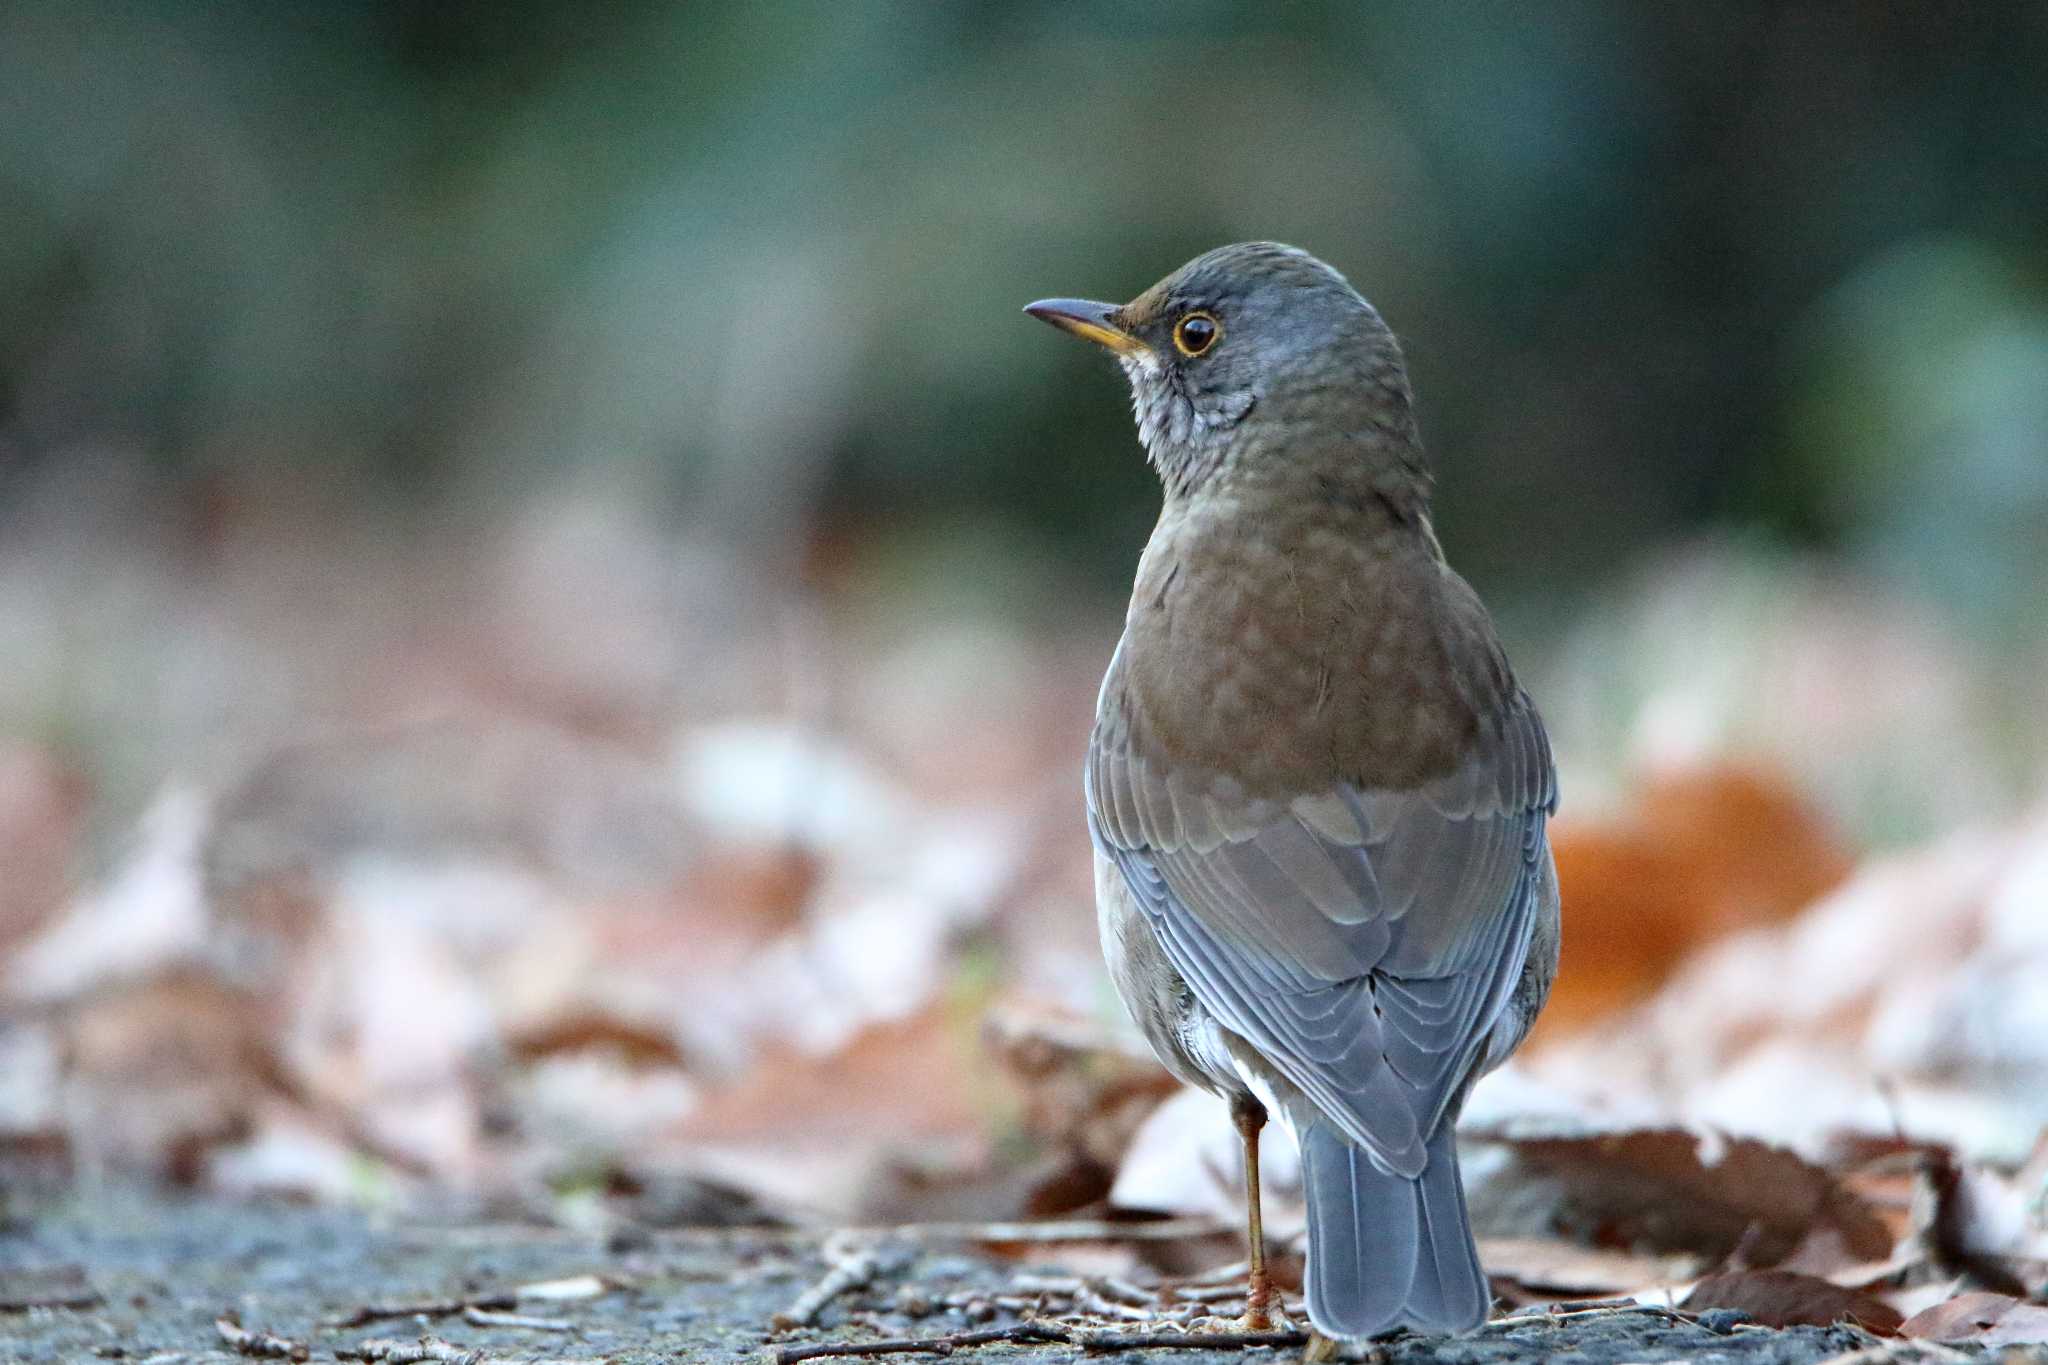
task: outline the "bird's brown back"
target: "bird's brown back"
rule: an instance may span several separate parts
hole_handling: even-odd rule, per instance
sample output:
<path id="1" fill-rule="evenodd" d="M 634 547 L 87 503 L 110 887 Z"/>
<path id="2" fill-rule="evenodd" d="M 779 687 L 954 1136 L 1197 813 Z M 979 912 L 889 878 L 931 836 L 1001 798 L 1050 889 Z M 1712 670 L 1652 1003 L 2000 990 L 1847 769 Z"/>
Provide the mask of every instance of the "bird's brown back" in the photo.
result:
<path id="1" fill-rule="evenodd" d="M 1118 662 L 1104 689 L 1101 724 L 1124 731 L 1140 754 L 1170 770 L 1227 773 L 1245 796 L 1286 798 L 1346 781 L 1368 788 L 1410 789 L 1457 767 L 1486 723 L 1511 701 L 1516 689 L 1488 617 L 1470 588 L 1443 563 L 1420 498 L 1376 484 L 1353 466 L 1296 459 L 1257 463 L 1258 477 L 1220 480 L 1194 498 L 1169 498 L 1141 562 Z"/>

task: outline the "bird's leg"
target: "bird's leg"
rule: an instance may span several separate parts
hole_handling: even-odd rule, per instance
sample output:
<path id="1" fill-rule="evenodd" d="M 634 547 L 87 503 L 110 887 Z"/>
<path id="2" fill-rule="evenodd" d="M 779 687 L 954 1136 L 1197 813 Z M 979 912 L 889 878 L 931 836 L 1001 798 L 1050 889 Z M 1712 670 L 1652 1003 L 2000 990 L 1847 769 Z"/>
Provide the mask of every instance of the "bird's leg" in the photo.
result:
<path id="1" fill-rule="evenodd" d="M 1243 1326 L 1246 1331 L 1264 1331 L 1272 1328 L 1273 1287 L 1266 1264 L 1262 1224 L 1259 1164 L 1259 1138 L 1268 1116 L 1264 1106 L 1250 1094 L 1240 1094 L 1231 1101 L 1231 1115 L 1242 1140 L 1246 1183 L 1249 1281 Z"/>

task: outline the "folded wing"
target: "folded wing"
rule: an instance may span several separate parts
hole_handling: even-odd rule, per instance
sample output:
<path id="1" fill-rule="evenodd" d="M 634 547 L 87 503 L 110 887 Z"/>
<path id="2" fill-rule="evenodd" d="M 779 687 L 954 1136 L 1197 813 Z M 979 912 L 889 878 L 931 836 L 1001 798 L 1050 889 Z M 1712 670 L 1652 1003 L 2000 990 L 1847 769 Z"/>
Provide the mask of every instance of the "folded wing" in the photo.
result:
<path id="1" fill-rule="evenodd" d="M 1396 791 L 1342 783 L 1282 800 L 1250 798 L 1213 774 L 1170 770 L 1145 755 L 1123 726 L 1098 724 L 1088 757 L 1086 786 L 1092 832 L 1145 910 L 1168 956 L 1212 1016 L 1251 1043 L 1380 1166 L 1412 1178 L 1424 1169 L 1426 1145 L 1474 1073 L 1526 960 L 1541 896 L 1548 894 L 1546 823 L 1557 796 L 1548 742 L 1533 706 L 1518 691 L 1502 715 L 1481 730 L 1461 766 L 1422 786 Z"/>

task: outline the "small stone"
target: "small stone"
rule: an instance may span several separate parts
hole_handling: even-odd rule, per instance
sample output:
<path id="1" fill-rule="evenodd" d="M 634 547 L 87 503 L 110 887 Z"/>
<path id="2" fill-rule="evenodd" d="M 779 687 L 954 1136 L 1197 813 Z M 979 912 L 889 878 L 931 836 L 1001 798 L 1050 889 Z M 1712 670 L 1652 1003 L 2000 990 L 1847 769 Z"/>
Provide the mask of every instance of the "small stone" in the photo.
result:
<path id="1" fill-rule="evenodd" d="M 1698 1320 L 1700 1325 L 1719 1335 L 1728 1335 L 1739 1325 L 1753 1321 L 1751 1314 L 1743 1310 L 1734 1308 L 1712 1308 L 1699 1313 Z"/>
<path id="2" fill-rule="evenodd" d="M 614 1228 L 605 1239 L 608 1254 L 619 1255 L 650 1249 L 654 1244 L 654 1238 L 650 1229 L 640 1223 L 626 1222 Z"/>

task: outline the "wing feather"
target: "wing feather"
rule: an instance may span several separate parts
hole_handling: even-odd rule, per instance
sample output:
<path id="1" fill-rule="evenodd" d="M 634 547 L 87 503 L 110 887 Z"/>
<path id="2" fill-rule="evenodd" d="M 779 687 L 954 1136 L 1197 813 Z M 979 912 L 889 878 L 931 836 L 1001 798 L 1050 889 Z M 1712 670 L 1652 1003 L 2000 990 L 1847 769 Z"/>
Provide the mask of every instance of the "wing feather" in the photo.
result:
<path id="1" fill-rule="evenodd" d="M 1505 717 L 1482 734 L 1464 765 L 1425 786 L 1403 791 L 1342 784 L 1284 801 L 1248 800 L 1229 784 L 1186 773 L 1163 774 L 1141 755 L 1120 723 L 1099 722 L 1090 749 L 1086 784 L 1092 832 L 1148 916 L 1168 958 L 1220 1023 L 1249 1041 L 1380 1166 L 1407 1174 L 1419 1173 L 1429 1138 L 1476 1071 L 1522 969 L 1544 896 L 1555 895 L 1545 825 L 1556 800 L 1548 740 L 1528 698 L 1517 692 Z"/>

